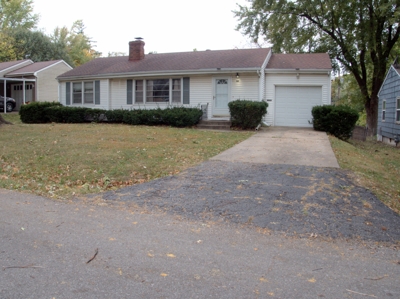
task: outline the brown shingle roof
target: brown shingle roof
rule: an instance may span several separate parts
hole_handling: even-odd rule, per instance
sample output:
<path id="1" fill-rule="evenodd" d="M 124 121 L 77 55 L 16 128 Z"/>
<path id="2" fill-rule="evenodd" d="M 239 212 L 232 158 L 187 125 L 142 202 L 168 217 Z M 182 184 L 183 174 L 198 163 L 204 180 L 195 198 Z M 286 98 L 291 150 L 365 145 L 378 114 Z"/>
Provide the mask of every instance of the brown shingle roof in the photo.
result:
<path id="1" fill-rule="evenodd" d="M 127 73 L 146 73 L 157 72 L 180 71 L 195 71 L 215 69 L 219 68 L 224 69 L 251 69 L 260 68 L 271 50 L 267 48 L 260 48 L 258 49 L 223 50 L 209 51 L 179 52 L 180 53 L 147 54 L 143 60 L 135 61 L 129 61 L 127 56 L 102 58 L 98 58 L 78 67 L 59 76 L 58 78 L 69 77 L 73 77 L 90 76 Z"/>
<path id="2" fill-rule="evenodd" d="M 331 61 L 327 53 L 313 53 L 311 54 L 272 54 L 271 58 L 267 65 L 267 69 L 328 69 L 332 69 Z"/>
<path id="3" fill-rule="evenodd" d="M 27 66 L 23 67 L 13 71 L 6 74 L 6 77 L 18 75 L 30 75 L 47 67 L 62 61 L 63 60 L 54 60 L 52 61 L 36 62 Z"/>
<path id="4" fill-rule="evenodd" d="M 0 71 L 5 70 L 13 66 L 17 65 L 26 61 L 29 61 L 29 59 L 24 59 L 26 60 L 21 60 L 5 62 L 1 62 L 0 65 Z"/>

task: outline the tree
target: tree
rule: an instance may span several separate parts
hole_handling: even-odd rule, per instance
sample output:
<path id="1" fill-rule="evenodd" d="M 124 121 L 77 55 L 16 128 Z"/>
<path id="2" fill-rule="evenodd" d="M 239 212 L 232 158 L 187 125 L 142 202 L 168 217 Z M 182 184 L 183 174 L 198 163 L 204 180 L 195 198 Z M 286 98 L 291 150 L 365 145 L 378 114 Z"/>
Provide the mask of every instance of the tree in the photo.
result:
<path id="1" fill-rule="evenodd" d="M 16 54 L 16 60 L 26 59 L 30 59 L 35 62 L 42 61 L 46 61 L 56 59 L 58 59 L 55 54 L 55 47 L 52 42 L 50 38 L 41 31 L 32 31 L 25 29 L 20 29 L 14 31 L 11 35 L 14 40 L 13 48 Z"/>
<path id="2" fill-rule="evenodd" d="M 250 6 L 239 6 L 239 10 L 234 12 L 239 21 L 237 28 L 256 41 L 261 35 L 269 42 L 273 44 L 273 52 L 328 52 L 335 68 L 342 67 L 345 72 L 350 72 L 357 83 L 367 115 L 367 124 L 370 129 L 376 130 L 378 106 L 378 92 L 384 80 L 390 56 L 399 40 L 400 32 L 399 22 L 400 16 L 400 0 L 325 0 L 305 0 L 301 1 L 285 0 L 252 0 Z"/>
<path id="3" fill-rule="evenodd" d="M 29 30 L 35 28 L 39 17 L 37 14 L 33 14 L 33 0 L 0 0 L 0 30 L 10 30 L 20 28 L 27 29 Z"/>
<path id="4" fill-rule="evenodd" d="M 58 27 L 55 29 L 51 39 L 56 46 L 57 53 L 65 58 L 64 60 L 72 66 L 78 66 L 87 62 L 93 59 L 101 56 L 101 53 L 94 50 L 94 42 L 84 33 L 85 27 L 82 20 L 79 20 L 74 22 L 70 30 L 65 27 L 60 28 Z M 67 54 L 67 57 L 64 55 Z"/>

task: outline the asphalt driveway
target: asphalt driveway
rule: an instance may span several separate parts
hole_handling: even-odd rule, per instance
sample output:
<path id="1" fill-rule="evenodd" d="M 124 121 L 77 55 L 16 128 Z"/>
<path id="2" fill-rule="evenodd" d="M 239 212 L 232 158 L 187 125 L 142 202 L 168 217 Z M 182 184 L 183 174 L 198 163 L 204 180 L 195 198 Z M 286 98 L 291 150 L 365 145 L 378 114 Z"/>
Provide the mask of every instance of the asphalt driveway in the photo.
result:
<path id="1" fill-rule="evenodd" d="M 370 191 L 357 185 L 350 173 L 330 164 L 306 162 L 309 150 L 294 151 L 314 143 L 312 156 L 324 156 L 327 137 L 306 129 L 295 135 L 296 129 L 276 129 L 260 133 L 246 141 L 248 150 L 241 153 L 242 144 L 227 152 L 177 175 L 105 193 L 88 195 L 69 202 L 61 202 L 0 189 L 0 298 L 270 298 L 400 298 L 399 278 L 400 274 L 400 217 L 381 203 Z M 267 149 L 271 155 L 270 162 L 262 162 L 260 156 Z M 272 146 L 280 146 L 274 157 Z"/>

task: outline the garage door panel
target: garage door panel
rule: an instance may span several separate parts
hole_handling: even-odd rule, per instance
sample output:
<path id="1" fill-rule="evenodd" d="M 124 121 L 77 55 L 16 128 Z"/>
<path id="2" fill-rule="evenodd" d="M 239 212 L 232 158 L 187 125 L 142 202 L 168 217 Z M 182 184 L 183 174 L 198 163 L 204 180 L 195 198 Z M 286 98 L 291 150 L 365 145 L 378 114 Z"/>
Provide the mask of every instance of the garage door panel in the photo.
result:
<path id="1" fill-rule="evenodd" d="M 275 90 L 275 126 L 287 126 L 310 127 L 313 125 L 309 123 L 312 119 L 311 111 L 313 106 L 320 105 L 322 104 L 322 87 L 312 86 L 278 86 Z"/>

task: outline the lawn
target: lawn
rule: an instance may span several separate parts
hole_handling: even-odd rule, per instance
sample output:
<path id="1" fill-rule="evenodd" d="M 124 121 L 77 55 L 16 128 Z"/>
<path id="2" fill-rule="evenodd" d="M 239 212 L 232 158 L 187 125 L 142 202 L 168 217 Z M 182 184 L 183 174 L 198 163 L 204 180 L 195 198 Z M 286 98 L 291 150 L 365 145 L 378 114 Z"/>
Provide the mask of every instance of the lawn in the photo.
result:
<path id="1" fill-rule="evenodd" d="M 332 146 L 341 168 L 351 170 L 354 174 L 355 182 L 369 189 L 384 203 L 398 213 L 400 213 L 400 148 L 398 148 L 381 143 L 371 139 L 365 142 L 357 141 L 344 142 L 334 137 L 330 137 Z"/>
<path id="2" fill-rule="evenodd" d="M 97 192 L 145 182 L 157 178 L 178 173 L 191 166 L 198 164 L 244 140 L 254 133 L 248 132 L 226 132 L 202 131 L 188 128 L 183 129 L 164 127 L 131 126 L 119 124 L 99 124 L 95 123 L 81 124 L 23 124 L 19 119 L 19 114 L 3 114 L 4 119 L 11 121 L 14 125 L 0 125 L 0 188 L 32 192 L 39 195 L 56 198 L 69 198 L 75 195 Z"/>

